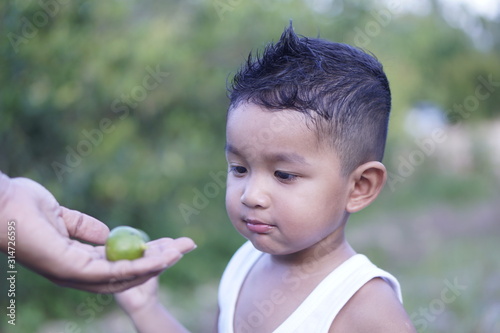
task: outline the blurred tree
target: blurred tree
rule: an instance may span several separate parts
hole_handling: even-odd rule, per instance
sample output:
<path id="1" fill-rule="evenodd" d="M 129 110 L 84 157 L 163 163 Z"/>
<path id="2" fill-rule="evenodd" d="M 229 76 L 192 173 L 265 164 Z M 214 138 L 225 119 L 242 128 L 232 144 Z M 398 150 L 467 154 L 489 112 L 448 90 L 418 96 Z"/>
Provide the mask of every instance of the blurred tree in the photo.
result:
<path id="1" fill-rule="evenodd" d="M 226 83 L 251 50 L 259 50 L 268 42 L 277 40 L 291 18 L 298 33 L 352 44 L 374 52 L 387 69 L 394 95 L 393 137 L 401 135 L 401 118 L 412 105 L 422 100 L 432 101 L 449 111 L 457 103 L 469 103 L 482 79 L 492 81 L 490 94 L 471 113 L 471 118 L 479 119 L 499 116 L 500 97 L 498 93 L 500 38 L 499 20 L 480 19 L 484 33 L 491 36 L 488 49 L 477 49 L 465 31 L 447 24 L 437 2 L 427 16 L 402 11 L 397 5 L 378 1 L 314 1 L 288 0 L 244 2 L 223 0 L 203 1 L 53 1 L 10 1 L 0 3 L 1 40 L 0 47 L 0 169 L 11 176 L 25 176 L 35 179 L 50 189 L 63 205 L 84 211 L 106 222 L 110 227 L 123 224 L 142 228 L 154 237 L 187 235 L 193 238 L 200 247 L 168 272 L 169 285 L 187 289 L 204 281 L 218 279 L 230 255 L 242 240 L 230 226 L 224 210 L 224 176 L 226 169 L 223 152 L 225 128 Z M 33 305 L 44 314 L 33 318 L 74 316 L 75 308 L 86 297 L 84 293 L 60 289 L 33 275 L 23 274 L 19 302 Z M 50 298 L 54 304 L 63 299 L 66 306 L 47 309 L 41 305 Z M 39 323 L 35 319 L 27 331 Z"/>

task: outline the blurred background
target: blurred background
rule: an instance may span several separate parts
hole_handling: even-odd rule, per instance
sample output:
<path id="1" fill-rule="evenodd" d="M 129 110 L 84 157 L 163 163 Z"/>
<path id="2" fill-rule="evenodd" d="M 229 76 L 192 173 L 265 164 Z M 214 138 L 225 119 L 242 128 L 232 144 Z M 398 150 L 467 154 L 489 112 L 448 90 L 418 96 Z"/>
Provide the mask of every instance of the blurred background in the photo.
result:
<path id="1" fill-rule="evenodd" d="M 225 159 L 223 150 L 225 137 L 226 83 L 251 51 L 261 50 L 269 41 L 277 41 L 291 18 L 297 34 L 351 44 L 374 53 L 385 66 L 393 94 L 393 107 L 385 163 L 389 172 L 389 181 L 377 203 L 352 216 L 346 232 L 354 248 L 400 279 L 406 308 L 419 332 L 500 332 L 500 4 L 496 1 L 428 0 L 424 1 L 262 0 L 111 1 L 13 0 L 0 2 L 0 170 L 12 177 L 21 176 L 32 178 L 47 187 L 63 205 L 86 212 L 112 226 L 129 225 L 145 230 L 152 238 L 190 236 L 199 246 L 160 277 L 163 300 L 193 333 L 212 330 L 218 282 L 227 261 L 244 240 L 232 229 L 224 208 Z M 19 268 L 16 293 L 17 319 L 13 328 L 2 313 L 1 332 L 133 332 L 132 325 L 110 297 L 61 288 L 25 269 Z M 6 308 L 7 283 L 1 282 L 0 308 Z M 1 281 L 5 281 L 7 258 L 0 259 Z"/>

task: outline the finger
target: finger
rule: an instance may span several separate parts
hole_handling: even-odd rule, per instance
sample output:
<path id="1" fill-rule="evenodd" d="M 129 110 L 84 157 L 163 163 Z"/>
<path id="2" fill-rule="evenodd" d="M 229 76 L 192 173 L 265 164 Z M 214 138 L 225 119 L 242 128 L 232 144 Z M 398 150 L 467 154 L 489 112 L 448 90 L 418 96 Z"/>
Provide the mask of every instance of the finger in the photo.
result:
<path id="1" fill-rule="evenodd" d="M 131 288 L 142 284 L 161 273 L 161 271 L 142 276 L 134 278 L 129 280 L 112 280 L 108 282 L 92 284 L 88 284 L 87 282 L 69 281 L 68 280 L 50 279 L 50 280 L 60 286 L 82 290 L 90 292 L 106 294 L 121 292 Z"/>
<path id="2" fill-rule="evenodd" d="M 75 210 L 71 210 L 61 206 L 61 216 L 71 237 L 97 244 L 104 244 L 109 233 L 109 228 L 102 222 L 92 217 Z"/>
<path id="3" fill-rule="evenodd" d="M 66 279 L 70 282 L 80 283 L 85 281 L 90 285 L 100 284 L 108 282 L 127 281 L 152 274 L 157 274 L 176 263 L 184 255 L 176 247 L 176 240 L 168 239 L 162 239 L 153 242 L 146 252 L 144 257 L 133 260 L 121 260 L 113 262 L 108 261 L 101 256 L 102 250 L 100 247 L 96 247 L 93 255 L 91 256 L 87 253 L 86 259 L 73 261 L 73 265 L 63 273 L 53 277 L 60 279 Z M 79 250 L 84 250 L 81 246 Z"/>
<path id="4" fill-rule="evenodd" d="M 187 253 L 193 250 L 197 247 L 193 240 L 189 238 L 185 237 L 175 239 L 167 238 L 162 238 L 151 241 L 147 243 L 148 248 L 150 251 L 156 248 L 157 250 L 166 249 L 175 249 L 183 254 Z"/>
<path id="5" fill-rule="evenodd" d="M 184 254 L 189 252 L 197 248 L 197 246 L 194 241 L 190 238 L 186 237 L 182 237 L 180 238 L 174 239 L 174 243 L 176 247 L 180 252 Z"/>
<path id="6" fill-rule="evenodd" d="M 110 293 L 127 289 L 143 282 L 153 276 L 157 275 L 180 260 L 185 252 L 192 250 L 195 246 L 194 242 L 187 238 L 173 239 L 163 238 L 148 243 L 148 248 L 144 257 L 134 260 L 122 260 L 114 262 L 107 261 L 104 257 L 104 248 L 100 246 L 94 247 L 73 241 L 72 251 L 63 251 L 60 259 L 64 264 L 72 260 L 73 264 L 63 271 L 58 270 L 56 274 L 45 272 L 45 276 L 59 285 L 94 292 Z"/>

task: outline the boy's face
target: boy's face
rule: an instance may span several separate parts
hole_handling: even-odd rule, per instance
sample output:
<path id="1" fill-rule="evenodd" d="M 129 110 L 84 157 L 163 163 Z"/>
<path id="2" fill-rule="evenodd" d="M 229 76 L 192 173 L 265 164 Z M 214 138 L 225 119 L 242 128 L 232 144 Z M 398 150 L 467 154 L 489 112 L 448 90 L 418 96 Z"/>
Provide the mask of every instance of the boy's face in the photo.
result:
<path id="1" fill-rule="evenodd" d="M 277 255 L 296 253 L 303 250 L 312 250 L 317 246 L 332 246 L 343 240 L 343 227 L 348 215 L 345 209 L 350 190 L 347 177 L 341 177 L 340 162 L 334 150 L 321 142 L 314 130 L 315 126 L 307 126 L 305 115 L 295 111 L 269 111 L 253 104 L 242 104 L 230 111 L 227 123 L 227 132 L 226 153 L 229 169 L 227 181 L 226 206 L 230 220 L 237 230 L 261 251 Z"/>

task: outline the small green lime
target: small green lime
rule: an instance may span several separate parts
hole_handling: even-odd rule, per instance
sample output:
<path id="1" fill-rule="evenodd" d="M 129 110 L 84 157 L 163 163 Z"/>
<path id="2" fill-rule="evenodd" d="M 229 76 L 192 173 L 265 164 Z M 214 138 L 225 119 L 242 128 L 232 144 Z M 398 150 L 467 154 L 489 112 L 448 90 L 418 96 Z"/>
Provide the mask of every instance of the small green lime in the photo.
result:
<path id="1" fill-rule="evenodd" d="M 146 243 L 150 241 L 150 237 L 147 234 L 147 233 L 140 229 L 136 229 L 138 233 L 139 233 L 141 237 Z"/>
<path id="2" fill-rule="evenodd" d="M 149 239 L 146 233 L 140 230 L 127 226 L 120 226 L 113 229 L 108 236 L 105 247 L 106 251 L 106 256 L 109 261 L 126 260 L 131 260 L 141 258 L 147 248 L 146 243 Z"/>

